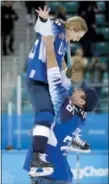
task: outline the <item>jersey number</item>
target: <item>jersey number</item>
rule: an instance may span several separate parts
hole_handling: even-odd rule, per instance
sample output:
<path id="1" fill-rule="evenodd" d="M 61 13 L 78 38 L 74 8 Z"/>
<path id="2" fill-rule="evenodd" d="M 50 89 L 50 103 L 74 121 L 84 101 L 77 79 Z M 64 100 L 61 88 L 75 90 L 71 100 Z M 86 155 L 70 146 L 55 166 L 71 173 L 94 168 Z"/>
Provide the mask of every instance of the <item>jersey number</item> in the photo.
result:
<path id="1" fill-rule="evenodd" d="M 38 59 L 42 61 L 43 62 L 47 61 L 46 60 L 46 50 L 43 42 L 41 41 L 40 47 L 39 50 L 39 54 L 38 52 L 39 56 L 38 54 Z M 29 55 L 29 58 L 32 59 L 34 58 L 36 51 L 37 46 L 39 42 L 39 40 L 36 40 L 35 44 L 34 44 L 32 49 Z"/>
<path id="2" fill-rule="evenodd" d="M 73 116 L 74 114 L 74 109 L 69 103 L 66 107 L 67 111 L 72 112 Z"/>
<path id="3" fill-rule="evenodd" d="M 64 50 L 64 45 L 62 41 L 60 44 L 59 50 L 58 48 L 58 54 L 61 55 L 63 54 Z"/>
<path id="4" fill-rule="evenodd" d="M 48 144 L 54 147 L 56 147 L 58 142 L 58 141 L 53 130 L 55 125 L 56 124 L 54 124 L 51 129 L 50 134 L 48 141 Z M 66 136 L 63 141 L 63 143 L 67 144 L 65 146 L 61 146 L 60 149 L 62 152 L 64 151 L 63 155 L 66 155 L 67 150 L 69 145 L 70 145 L 72 140 L 72 136 Z"/>
<path id="5" fill-rule="evenodd" d="M 32 78 L 34 77 L 36 71 L 35 70 L 31 70 L 29 77 Z"/>
<path id="6" fill-rule="evenodd" d="M 39 40 L 36 40 L 35 44 L 34 44 L 30 53 L 29 54 L 29 58 L 32 59 L 33 59 L 35 54 L 36 48 L 39 42 Z"/>

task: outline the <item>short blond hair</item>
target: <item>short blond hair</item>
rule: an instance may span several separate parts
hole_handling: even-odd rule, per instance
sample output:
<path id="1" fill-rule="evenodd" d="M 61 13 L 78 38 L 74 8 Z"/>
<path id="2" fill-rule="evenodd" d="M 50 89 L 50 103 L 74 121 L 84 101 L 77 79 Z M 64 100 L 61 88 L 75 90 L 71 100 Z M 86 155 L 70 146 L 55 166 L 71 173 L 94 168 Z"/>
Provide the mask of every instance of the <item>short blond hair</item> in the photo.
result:
<path id="1" fill-rule="evenodd" d="M 72 26 L 73 28 L 76 32 L 83 31 L 86 33 L 88 30 L 88 28 L 85 20 L 79 16 L 75 16 L 70 18 L 65 22 L 65 27 L 66 29 L 70 29 Z"/>

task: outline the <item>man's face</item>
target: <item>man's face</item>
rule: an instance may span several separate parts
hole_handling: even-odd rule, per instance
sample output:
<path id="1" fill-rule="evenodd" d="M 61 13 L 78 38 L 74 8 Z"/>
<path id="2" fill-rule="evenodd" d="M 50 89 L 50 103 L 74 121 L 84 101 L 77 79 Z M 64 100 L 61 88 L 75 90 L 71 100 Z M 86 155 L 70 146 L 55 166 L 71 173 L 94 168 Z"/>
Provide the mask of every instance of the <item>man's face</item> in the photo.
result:
<path id="1" fill-rule="evenodd" d="M 73 92 L 72 97 L 72 102 L 76 105 L 77 105 L 81 108 L 83 108 L 85 106 L 86 102 L 86 96 L 85 92 L 81 89 L 77 89 Z"/>

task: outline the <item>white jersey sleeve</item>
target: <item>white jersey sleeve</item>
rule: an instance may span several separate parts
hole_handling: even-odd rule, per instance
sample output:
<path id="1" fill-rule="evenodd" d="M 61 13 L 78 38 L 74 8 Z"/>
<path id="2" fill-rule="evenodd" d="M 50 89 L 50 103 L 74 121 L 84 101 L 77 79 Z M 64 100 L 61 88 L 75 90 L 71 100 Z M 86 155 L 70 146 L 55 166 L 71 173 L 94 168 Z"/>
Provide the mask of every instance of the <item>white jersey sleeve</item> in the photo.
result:
<path id="1" fill-rule="evenodd" d="M 70 90 L 71 86 L 71 79 L 68 79 L 66 75 L 66 72 L 67 68 L 61 71 L 62 82 L 64 86 L 67 90 Z"/>
<path id="2" fill-rule="evenodd" d="M 47 37 L 48 36 L 52 36 L 53 35 L 52 28 L 53 21 L 49 19 L 45 22 L 40 21 L 40 20 L 39 16 L 38 18 L 35 25 L 35 32 L 39 33 L 44 36 Z"/>
<path id="3" fill-rule="evenodd" d="M 68 93 L 62 82 L 61 74 L 59 68 L 57 67 L 53 67 L 55 68 L 48 69 L 47 72 L 48 79 L 49 89 L 51 97 L 52 102 L 54 107 L 55 115 L 55 117 L 58 117 L 60 108 L 65 99 L 68 95 Z"/>

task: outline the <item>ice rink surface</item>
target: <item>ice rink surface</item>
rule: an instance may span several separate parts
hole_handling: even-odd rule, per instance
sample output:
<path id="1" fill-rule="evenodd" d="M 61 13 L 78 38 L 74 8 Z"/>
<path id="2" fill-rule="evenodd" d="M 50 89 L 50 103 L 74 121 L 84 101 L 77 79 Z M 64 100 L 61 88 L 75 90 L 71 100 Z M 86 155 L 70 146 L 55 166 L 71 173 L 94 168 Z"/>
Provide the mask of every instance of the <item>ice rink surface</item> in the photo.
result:
<path id="1" fill-rule="evenodd" d="M 75 175 L 74 177 L 75 181 L 74 179 L 73 184 L 92 184 L 93 181 L 93 184 L 106 184 L 108 183 L 107 178 L 108 171 L 107 170 L 107 151 L 106 153 L 98 152 L 92 151 L 91 154 L 81 154 L 80 157 L 80 163 L 79 163 L 81 168 L 84 168 L 84 172 L 83 174 L 83 170 L 80 169 L 80 176 L 82 180 L 80 180 L 79 182 L 75 179 Z M 27 172 L 23 170 L 23 165 L 25 158 L 27 150 L 23 150 L 19 151 L 17 150 L 7 151 L 3 150 L 2 153 L 2 184 L 29 184 L 31 183 L 29 178 Z M 77 162 L 77 155 L 74 153 L 70 153 L 68 157 L 68 160 L 74 173 L 74 176 L 77 169 L 75 169 L 79 166 Z"/>
<path id="2" fill-rule="evenodd" d="M 26 151 L 2 151 L 2 184 L 30 184 L 30 180 L 26 172 L 26 171 L 23 170 L 23 165 L 26 153 Z"/>

